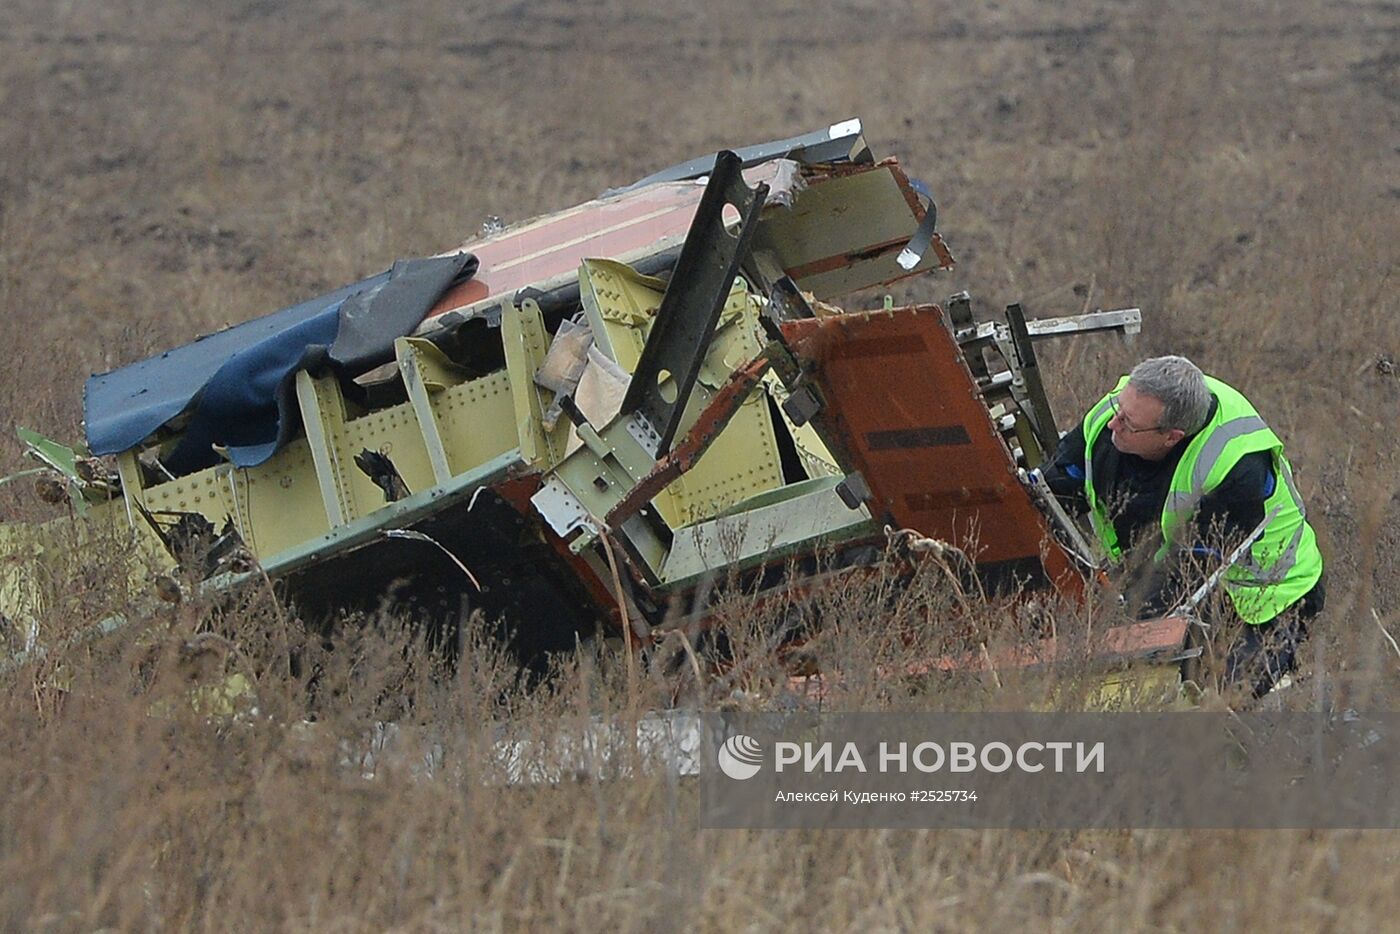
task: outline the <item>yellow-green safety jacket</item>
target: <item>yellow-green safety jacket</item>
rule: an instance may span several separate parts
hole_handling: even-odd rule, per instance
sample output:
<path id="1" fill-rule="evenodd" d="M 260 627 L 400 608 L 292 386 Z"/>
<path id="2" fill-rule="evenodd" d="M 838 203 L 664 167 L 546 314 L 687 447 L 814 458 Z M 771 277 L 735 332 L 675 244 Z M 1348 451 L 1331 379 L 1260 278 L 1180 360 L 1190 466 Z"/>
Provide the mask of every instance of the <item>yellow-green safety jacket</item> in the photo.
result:
<path id="1" fill-rule="evenodd" d="M 1265 450 L 1271 454 L 1275 481 L 1273 491 L 1264 502 L 1264 516 L 1277 510 L 1257 541 L 1224 576 L 1225 589 L 1238 615 L 1248 624 L 1267 623 L 1310 591 L 1322 574 L 1323 564 L 1314 531 L 1306 521 L 1304 504 L 1297 491 L 1281 440 L 1267 427 L 1250 402 L 1236 390 L 1211 376 L 1205 380 L 1217 404 L 1211 420 L 1187 444 L 1174 472 L 1162 512 L 1163 543 L 1155 558 L 1160 561 L 1175 547 L 1190 546 L 1179 538 L 1188 532 L 1200 500 L 1215 490 L 1244 455 Z M 1129 381 L 1126 375 L 1109 394 L 1087 412 L 1082 427 L 1085 443 L 1085 491 L 1092 525 L 1103 550 L 1116 563 L 1122 554 L 1108 510 L 1094 488 L 1093 463 L 1094 443 L 1113 417 L 1111 401 Z"/>

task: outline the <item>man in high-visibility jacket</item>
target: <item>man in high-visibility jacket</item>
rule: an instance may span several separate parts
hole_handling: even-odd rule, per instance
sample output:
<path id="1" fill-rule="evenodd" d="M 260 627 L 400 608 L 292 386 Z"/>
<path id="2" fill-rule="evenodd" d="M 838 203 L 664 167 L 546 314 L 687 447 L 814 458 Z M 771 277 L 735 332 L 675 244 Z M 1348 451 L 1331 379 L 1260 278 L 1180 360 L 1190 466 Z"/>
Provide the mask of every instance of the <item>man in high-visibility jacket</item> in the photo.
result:
<path id="1" fill-rule="evenodd" d="M 1230 605 L 1246 626 L 1226 659 L 1225 679 L 1247 685 L 1256 697 L 1268 692 L 1282 675 L 1296 666 L 1297 647 L 1324 601 L 1323 562 L 1280 441 L 1245 397 L 1225 383 L 1205 375 L 1185 357 L 1165 356 L 1142 361 L 1085 415 L 1080 425 L 1065 435 L 1044 475 L 1053 492 L 1088 515 L 1100 548 L 1116 564 L 1129 549 L 1150 553 L 1157 570 L 1175 568 L 1183 554 L 1228 555 L 1236 544 L 1263 527 L 1256 541 L 1224 575 L 1223 583 Z M 1142 615 L 1155 615 L 1170 605 L 1158 573 L 1159 593 L 1147 601 Z"/>

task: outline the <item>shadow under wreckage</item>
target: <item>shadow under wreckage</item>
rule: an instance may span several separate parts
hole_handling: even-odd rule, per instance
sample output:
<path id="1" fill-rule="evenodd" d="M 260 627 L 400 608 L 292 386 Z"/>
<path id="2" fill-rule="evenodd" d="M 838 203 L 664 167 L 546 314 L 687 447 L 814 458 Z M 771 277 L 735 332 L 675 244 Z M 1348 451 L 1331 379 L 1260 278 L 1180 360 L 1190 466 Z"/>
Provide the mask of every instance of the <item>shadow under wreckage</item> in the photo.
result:
<path id="1" fill-rule="evenodd" d="M 1037 586 L 1075 597 L 1096 572 L 1078 530 L 1017 473 L 1042 461 L 1058 438 L 1035 364 L 1035 339 L 1101 329 L 1138 330 L 1136 309 L 1030 321 L 1013 305 L 1005 322 L 975 322 L 966 293 L 936 304 L 848 312 L 830 304 L 840 296 L 953 266 L 929 193 L 892 158 L 874 159 L 855 122 L 678 166 L 568 210 L 509 227 L 495 223 L 448 255 L 401 262 L 383 274 L 88 381 L 85 422 L 92 455 L 115 455 L 118 476 L 102 489 L 75 473 L 69 479 L 91 509 L 125 516 L 169 560 L 197 555 L 204 588 L 221 592 L 266 574 L 305 616 L 391 607 L 429 620 L 444 639 L 472 609 L 501 620 L 525 660 L 602 629 L 644 642 L 681 623 L 703 625 L 710 584 L 732 573 L 756 590 L 779 584 L 792 568 L 812 576 L 881 560 L 893 533 L 959 548 L 984 591 Z M 1182 628 L 1169 626 L 1133 651 L 1179 651 Z"/>

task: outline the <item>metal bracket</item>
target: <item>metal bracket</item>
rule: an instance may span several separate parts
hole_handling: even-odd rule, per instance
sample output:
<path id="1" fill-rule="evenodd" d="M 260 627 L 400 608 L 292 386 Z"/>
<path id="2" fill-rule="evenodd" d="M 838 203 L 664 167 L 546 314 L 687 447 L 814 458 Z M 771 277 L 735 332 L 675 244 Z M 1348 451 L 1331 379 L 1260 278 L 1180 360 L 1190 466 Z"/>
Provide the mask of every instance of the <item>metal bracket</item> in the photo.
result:
<path id="1" fill-rule="evenodd" d="M 959 331 L 974 324 L 970 293 L 964 290 L 950 296 L 946 303 L 946 307 L 952 327 Z"/>
<path id="2" fill-rule="evenodd" d="M 295 387 L 307 439 L 329 526 L 333 529 L 343 525 L 356 517 L 347 479 L 340 461 L 341 437 L 346 418 L 343 399 L 335 376 L 314 378 L 306 370 L 299 370 L 295 377 Z"/>
<path id="3" fill-rule="evenodd" d="M 1118 330 L 1123 336 L 1128 337 L 1138 334 L 1141 329 L 1141 311 L 1137 308 L 1100 311 L 1078 315 L 1027 320 L 1028 333 L 1033 340 L 1051 337 L 1105 330 Z"/>
<path id="4" fill-rule="evenodd" d="M 674 438 L 722 310 L 752 242 L 768 190 L 766 183 L 749 188 L 742 178 L 742 160 L 730 151 L 718 153 L 713 169 L 621 407 L 621 413 L 640 412 L 661 434 L 655 455 L 665 454 Z M 725 220 L 726 209 L 738 211 L 738 230 L 731 234 Z M 664 391 L 661 383 L 673 381 Z"/>
<path id="5" fill-rule="evenodd" d="M 661 436 L 649 420 L 639 412 L 635 412 L 622 418 L 628 433 L 636 442 L 654 458 L 660 458 Z"/>
<path id="6" fill-rule="evenodd" d="M 1125 335 L 1135 334 L 1140 329 L 1141 312 L 1133 308 L 1054 318 L 1026 319 L 1019 303 L 1007 306 L 1006 323 L 974 321 L 966 292 L 949 297 L 948 318 L 956 340 L 987 404 L 1004 403 L 1017 419 L 1009 428 L 1001 424 L 1002 433 L 1014 432 L 1028 467 L 1039 466 L 1037 450 L 1047 460 L 1058 446 L 1059 434 L 1039 373 L 1034 342 L 1047 338 L 1106 330 L 1116 330 Z M 989 347 L 994 348 L 1008 369 L 992 373 L 982 352 Z"/>
<path id="7" fill-rule="evenodd" d="M 770 365 L 768 357 L 761 354 L 733 371 L 723 387 L 716 393 L 684 438 L 666 455 L 659 460 L 649 473 L 624 494 L 605 516 L 605 523 L 615 528 L 657 495 L 671 482 L 693 467 L 728 424 L 753 389 L 759 384 Z M 641 417 L 634 413 L 633 420 Z"/>
<path id="8" fill-rule="evenodd" d="M 794 426 L 799 427 L 805 424 L 822 409 L 822 402 L 815 388 L 809 385 L 803 385 L 793 391 L 782 405 L 782 409 Z"/>
<path id="9" fill-rule="evenodd" d="M 1137 307 L 1067 316 L 1025 319 L 1027 334 L 1031 341 L 1115 329 L 1127 338 L 1136 335 L 1141 330 L 1141 311 Z M 957 342 L 965 349 L 981 343 L 1004 343 L 1010 339 L 1009 329 L 1004 325 L 993 322 L 974 323 L 965 291 L 950 298 L 948 307 Z"/>
<path id="10" fill-rule="evenodd" d="M 765 318 L 774 323 L 790 320 L 815 317 L 815 313 L 797 285 L 789 276 L 783 275 L 775 281 L 770 293 L 768 305 L 765 311 Z"/>
<path id="11" fill-rule="evenodd" d="M 394 346 L 397 364 L 419 428 L 436 483 L 446 482 L 452 475 L 449 459 L 444 443 L 436 411 L 431 398 L 432 394 L 450 384 L 452 363 L 436 346 L 423 339 L 402 337 L 395 340 Z"/>
<path id="12" fill-rule="evenodd" d="M 559 479 L 550 477 L 531 498 L 531 502 L 557 535 L 564 539 L 576 529 L 585 528 L 596 535 L 597 528 L 587 510 Z"/>
<path id="13" fill-rule="evenodd" d="M 1059 441 L 1059 435 L 1040 374 L 1034 349 L 1029 334 L 1023 308 L 1018 302 L 1006 307 L 1006 315 L 1013 347 L 1019 362 L 1018 382 L 1024 395 L 1023 406 L 1029 419 L 1037 443 L 1046 457 L 1053 456 Z"/>
<path id="14" fill-rule="evenodd" d="M 1049 517 L 1054 527 L 1058 529 L 1068 541 L 1066 550 L 1085 567 L 1092 570 L 1101 570 L 1105 563 L 1098 558 L 1098 552 L 1090 543 L 1080 528 L 1067 513 L 1039 471 L 1026 471 L 1022 469 L 1018 473 L 1023 483 L 1027 486 L 1032 498 Z"/>
<path id="15" fill-rule="evenodd" d="M 844 504 L 850 509 L 857 509 L 870 500 L 873 494 L 867 483 L 859 472 L 853 472 L 845 477 L 835 488 L 836 492 Z"/>
<path id="16" fill-rule="evenodd" d="M 919 264 L 932 241 L 936 228 L 938 212 L 936 204 L 931 194 L 923 183 L 910 178 L 911 187 L 917 192 L 925 196 L 928 202 L 925 215 L 908 243 L 897 256 L 897 264 L 906 271 L 912 270 Z"/>
<path id="17" fill-rule="evenodd" d="M 543 390 L 534 383 L 534 376 L 546 357 L 550 342 L 538 304 L 528 298 L 518 308 L 508 302 L 504 303 L 501 321 L 501 337 L 505 355 L 522 458 L 531 465 L 544 469 L 552 468 L 562 459 L 567 428 L 557 424 L 554 431 L 546 431 L 543 426 L 543 416 L 548 403 L 542 396 Z"/>

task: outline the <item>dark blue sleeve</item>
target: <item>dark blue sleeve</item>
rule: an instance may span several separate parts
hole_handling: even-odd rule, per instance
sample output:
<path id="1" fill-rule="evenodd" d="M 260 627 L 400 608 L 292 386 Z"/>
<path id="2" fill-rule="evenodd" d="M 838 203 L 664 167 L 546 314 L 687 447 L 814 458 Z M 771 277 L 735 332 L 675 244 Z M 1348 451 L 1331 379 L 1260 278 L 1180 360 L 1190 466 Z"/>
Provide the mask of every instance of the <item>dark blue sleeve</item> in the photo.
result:
<path id="1" fill-rule="evenodd" d="M 1081 512 L 1087 509 L 1087 501 L 1084 494 L 1085 460 L 1085 441 L 1081 423 L 1062 437 L 1053 459 L 1041 468 L 1044 477 L 1052 492 L 1071 510 Z"/>

